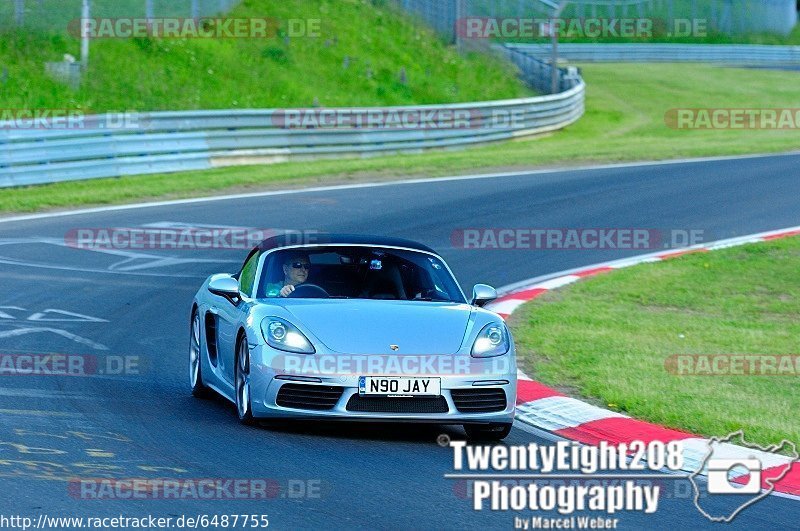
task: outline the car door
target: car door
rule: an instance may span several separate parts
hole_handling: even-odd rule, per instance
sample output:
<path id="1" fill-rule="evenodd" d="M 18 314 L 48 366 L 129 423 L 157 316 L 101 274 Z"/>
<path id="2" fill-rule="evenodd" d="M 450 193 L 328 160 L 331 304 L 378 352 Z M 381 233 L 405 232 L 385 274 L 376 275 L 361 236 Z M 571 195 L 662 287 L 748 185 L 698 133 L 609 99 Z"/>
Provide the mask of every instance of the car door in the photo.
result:
<path id="1" fill-rule="evenodd" d="M 234 366 L 234 359 L 236 344 L 236 338 L 242 310 L 245 306 L 239 298 L 234 301 L 224 297 L 219 297 L 219 300 L 212 311 L 215 315 L 217 322 L 218 352 L 218 370 L 223 380 L 232 385 L 234 380 L 233 374 Z"/>
<path id="2" fill-rule="evenodd" d="M 261 253 L 257 252 L 248 257 L 239 274 L 239 288 L 243 298 L 233 300 L 221 297 L 215 311 L 217 319 L 219 348 L 219 369 L 224 380 L 233 385 L 234 381 L 235 358 L 236 352 L 236 342 L 239 330 L 247 318 L 247 314 L 250 310 L 252 297 L 258 263 Z"/>

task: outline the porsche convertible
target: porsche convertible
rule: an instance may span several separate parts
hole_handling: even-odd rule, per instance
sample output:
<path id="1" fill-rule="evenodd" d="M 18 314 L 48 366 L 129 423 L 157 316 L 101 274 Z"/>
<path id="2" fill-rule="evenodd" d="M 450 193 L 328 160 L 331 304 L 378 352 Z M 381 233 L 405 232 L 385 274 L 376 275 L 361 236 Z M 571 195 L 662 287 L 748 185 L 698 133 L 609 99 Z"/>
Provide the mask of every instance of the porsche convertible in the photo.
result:
<path id="1" fill-rule="evenodd" d="M 315 419 L 437 423 L 463 425 L 470 439 L 499 440 L 508 435 L 514 418 L 516 390 L 516 355 L 512 337 L 501 317 L 482 307 L 498 296 L 491 286 L 476 284 L 468 301 L 445 261 L 427 246 L 405 239 L 341 235 L 321 235 L 299 242 L 285 234 L 267 239 L 250 252 L 237 274 L 212 274 L 197 292 L 191 308 L 189 372 L 192 394 L 202 398 L 215 391 L 235 404 L 240 421 L 249 424 L 261 419 Z"/>

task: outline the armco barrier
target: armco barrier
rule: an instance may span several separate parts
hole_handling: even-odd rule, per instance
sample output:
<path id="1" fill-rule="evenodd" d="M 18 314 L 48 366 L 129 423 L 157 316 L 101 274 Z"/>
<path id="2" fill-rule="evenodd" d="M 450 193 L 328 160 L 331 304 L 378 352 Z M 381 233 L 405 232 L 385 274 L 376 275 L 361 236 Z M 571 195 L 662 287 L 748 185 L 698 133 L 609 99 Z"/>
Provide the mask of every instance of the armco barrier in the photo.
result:
<path id="1" fill-rule="evenodd" d="M 654 43 L 610 44 L 588 43 L 562 43 L 558 45 L 559 58 L 574 62 L 705 62 L 736 65 L 800 65 L 800 46 L 744 45 L 705 45 Z M 541 60 L 549 60 L 551 53 L 550 44 L 507 44 L 506 47 Z"/>
<path id="2" fill-rule="evenodd" d="M 40 128 L 24 129 L 13 123 L 0 121 L 0 187 L 16 186 L 95 178 L 204 169 L 221 166 L 270 163 L 297 159 L 372 155 L 456 147 L 503 140 L 560 129 L 578 120 L 584 112 L 584 84 L 578 75 L 559 71 L 561 93 L 520 99 L 456 104 L 376 108 L 347 108 L 327 109 L 343 119 L 335 126 L 286 127 L 282 117 L 291 112 L 319 115 L 322 109 L 270 110 L 226 110 L 140 113 L 124 117 L 129 126 L 113 127 L 96 126 L 107 122 L 101 117 L 84 117 L 88 127 Z M 438 127 L 376 127 L 355 125 L 359 117 L 376 112 L 388 116 L 395 112 L 406 117 L 418 113 L 436 114 Z M 528 81 L 544 72 L 540 62 L 508 50 Z"/>

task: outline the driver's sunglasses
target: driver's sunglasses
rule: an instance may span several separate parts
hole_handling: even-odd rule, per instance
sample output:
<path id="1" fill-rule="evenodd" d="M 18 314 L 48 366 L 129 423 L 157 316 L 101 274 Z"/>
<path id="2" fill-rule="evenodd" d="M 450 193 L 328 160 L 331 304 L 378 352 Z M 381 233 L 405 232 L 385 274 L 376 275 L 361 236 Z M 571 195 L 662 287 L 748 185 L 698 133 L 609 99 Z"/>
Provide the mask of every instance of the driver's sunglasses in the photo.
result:
<path id="1" fill-rule="evenodd" d="M 310 270 L 310 265 L 309 263 L 295 262 L 291 264 L 293 269 L 300 269 L 302 268 L 306 270 Z"/>

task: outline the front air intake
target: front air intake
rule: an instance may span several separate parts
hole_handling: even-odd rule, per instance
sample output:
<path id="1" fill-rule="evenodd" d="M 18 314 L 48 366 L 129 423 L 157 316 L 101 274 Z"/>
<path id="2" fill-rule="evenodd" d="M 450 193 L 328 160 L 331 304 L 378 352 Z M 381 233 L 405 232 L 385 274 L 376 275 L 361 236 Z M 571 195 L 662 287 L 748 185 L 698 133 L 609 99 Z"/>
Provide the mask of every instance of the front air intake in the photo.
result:
<path id="1" fill-rule="evenodd" d="M 346 407 L 348 411 L 359 412 L 386 413 L 447 413 L 449 409 L 445 398 L 441 396 L 435 397 L 388 397 L 360 396 L 356 394 L 349 399 Z"/>
<path id="2" fill-rule="evenodd" d="M 506 395 L 504 390 L 496 388 L 486 389 L 455 389 L 450 392 L 455 406 L 459 412 L 466 413 L 482 413 L 503 411 L 506 407 Z"/>
<path id="3" fill-rule="evenodd" d="M 283 384 L 279 390 L 276 400 L 278 406 L 297 409 L 318 410 L 329 410 L 334 408 L 341 396 L 344 388 L 340 387 L 332 386 L 297 384 Z"/>

